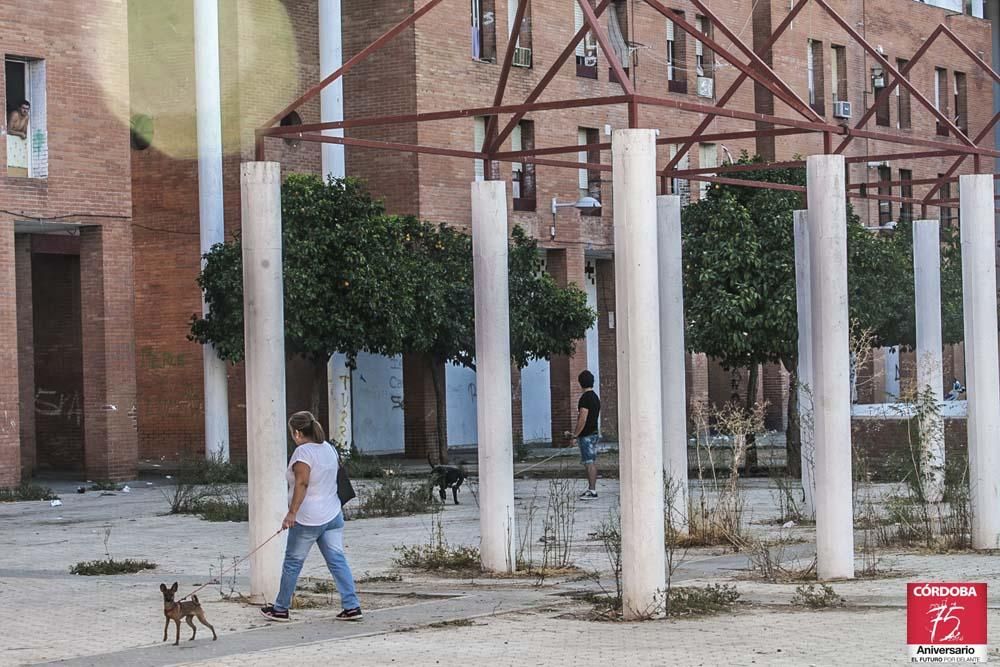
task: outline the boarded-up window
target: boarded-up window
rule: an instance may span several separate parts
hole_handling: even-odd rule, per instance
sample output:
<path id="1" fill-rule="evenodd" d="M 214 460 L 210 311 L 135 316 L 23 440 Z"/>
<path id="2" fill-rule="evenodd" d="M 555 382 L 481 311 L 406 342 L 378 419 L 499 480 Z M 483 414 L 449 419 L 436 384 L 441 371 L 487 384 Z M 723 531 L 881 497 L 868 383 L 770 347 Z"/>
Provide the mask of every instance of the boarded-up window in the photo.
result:
<path id="1" fill-rule="evenodd" d="M 911 129 L 911 111 L 910 92 L 904 86 L 900 85 L 896 87 L 897 109 L 897 127 L 900 129 Z M 897 68 L 900 72 L 907 66 L 908 61 L 903 59 L 897 59 Z"/>
<path id="2" fill-rule="evenodd" d="M 967 102 L 967 79 L 964 73 L 955 71 L 953 74 L 954 94 L 954 121 L 963 134 L 968 134 L 968 122 L 969 118 Z"/>
<path id="3" fill-rule="evenodd" d="M 900 191 L 900 195 L 904 198 L 913 198 L 913 185 L 907 181 L 912 181 L 913 177 L 913 170 L 903 169 L 899 169 Z M 900 222 L 911 222 L 913 219 L 913 204 L 910 202 L 902 202 L 900 205 Z"/>
<path id="4" fill-rule="evenodd" d="M 823 46 L 821 41 L 809 39 L 807 43 L 807 73 L 808 99 L 810 107 L 820 115 L 825 114 L 824 91 L 825 91 L 824 78 Z"/>
<path id="5" fill-rule="evenodd" d="M 512 173 L 513 206 L 516 211 L 536 211 L 536 186 L 535 165 L 531 163 L 513 163 Z M 512 151 L 532 150 L 535 146 L 534 137 L 534 122 L 522 119 L 515 128 L 512 137 Z"/>
<path id="6" fill-rule="evenodd" d="M 949 115 L 948 108 L 948 83 L 947 70 L 943 68 L 935 68 L 934 93 L 934 102 L 935 108 L 947 117 Z M 936 128 L 938 136 L 947 136 L 949 131 L 946 125 L 938 120 Z"/>
<path id="7" fill-rule="evenodd" d="M 891 168 L 887 166 L 882 166 L 878 168 L 878 191 L 879 195 L 892 196 L 891 177 Z M 880 225 L 884 225 L 891 221 L 893 212 L 891 201 L 879 199 L 878 204 L 879 216 L 878 220 Z"/>
<path id="8" fill-rule="evenodd" d="M 848 101 L 848 88 L 846 48 L 843 46 L 835 45 L 831 47 L 832 53 L 832 58 L 831 62 L 832 74 L 831 80 L 833 99 L 836 101 Z"/>

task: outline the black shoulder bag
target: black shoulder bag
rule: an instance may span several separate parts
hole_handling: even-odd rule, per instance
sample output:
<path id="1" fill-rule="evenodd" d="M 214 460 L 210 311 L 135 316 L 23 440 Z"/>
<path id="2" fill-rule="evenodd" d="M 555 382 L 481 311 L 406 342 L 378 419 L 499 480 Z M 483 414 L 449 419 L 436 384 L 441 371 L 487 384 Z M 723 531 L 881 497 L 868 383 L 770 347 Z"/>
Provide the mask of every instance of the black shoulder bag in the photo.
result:
<path id="1" fill-rule="evenodd" d="M 338 458 L 337 487 L 337 494 L 342 506 L 344 506 L 351 500 L 356 498 L 356 494 L 344 463 L 339 451 L 333 444 L 329 445 L 334 448 Z"/>

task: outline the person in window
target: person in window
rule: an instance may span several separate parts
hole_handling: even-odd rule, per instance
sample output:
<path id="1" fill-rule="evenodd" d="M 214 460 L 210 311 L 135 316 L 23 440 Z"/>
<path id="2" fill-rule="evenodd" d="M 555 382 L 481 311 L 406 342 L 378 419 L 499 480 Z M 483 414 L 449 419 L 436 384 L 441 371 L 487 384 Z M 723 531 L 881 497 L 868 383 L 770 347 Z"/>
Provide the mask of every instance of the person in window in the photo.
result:
<path id="1" fill-rule="evenodd" d="M 30 103 L 26 100 L 22 100 L 18 106 L 9 113 L 7 120 L 7 156 L 8 176 L 28 176 L 29 153 L 28 146 L 28 128 L 30 116 Z"/>
<path id="2" fill-rule="evenodd" d="M 593 500 L 599 498 L 596 489 L 597 473 L 596 458 L 599 439 L 598 424 L 601 405 L 600 400 L 594 389 L 594 375 L 588 370 L 584 370 L 578 377 L 578 381 L 583 391 L 578 403 L 578 416 L 574 434 L 570 434 L 578 443 L 581 455 L 581 461 L 585 467 L 587 476 L 588 488 L 579 498 L 583 500 Z"/>

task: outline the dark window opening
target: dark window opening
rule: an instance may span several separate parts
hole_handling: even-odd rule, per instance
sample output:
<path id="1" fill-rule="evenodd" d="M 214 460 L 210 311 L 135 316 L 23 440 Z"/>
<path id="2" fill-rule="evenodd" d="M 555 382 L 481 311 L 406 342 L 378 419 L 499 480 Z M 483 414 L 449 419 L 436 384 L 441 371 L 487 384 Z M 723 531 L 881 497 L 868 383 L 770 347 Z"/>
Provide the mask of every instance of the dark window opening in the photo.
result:
<path id="1" fill-rule="evenodd" d="M 957 71 L 953 73 L 954 89 L 954 123 L 964 135 L 968 135 L 968 125 L 967 86 L 966 74 Z"/>
<path id="2" fill-rule="evenodd" d="M 301 116 L 296 111 L 292 111 L 280 120 L 280 127 L 288 127 L 297 126 L 302 124 Z M 284 140 L 285 144 L 292 148 L 296 148 L 302 143 L 298 138 L 286 137 Z"/>
<path id="3" fill-rule="evenodd" d="M 7 134 L 5 162 L 7 175 L 13 177 L 44 178 L 48 176 L 48 140 L 46 110 L 46 60 L 15 57 L 4 57 L 5 86 L 4 118 L 0 120 L 0 124 L 5 125 Z"/>
<path id="4" fill-rule="evenodd" d="M 954 226 L 957 220 L 954 215 L 954 209 L 950 206 L 946 205 L 942 205 L 939 209 L 940 224 L 943 226 Z M 945 182 L 941 187 L 938 193 L 939 200 L 947 200 L 951 199 L 951 182 Z M 946 174 L 938 174 L 938 178 L 945 178 Z"/>
<path id="5" fill-rule="evenodd" d="M 838 45 L 832 46 L 833 56 L 832 62 L 833 72 L 833 95 L 834 101 L 848 101 L 848 75 L 847 68 L 846 47 Z"/>
<path id="6" fill-rule="evenodd" d="M 513 207 L 515 211 L 535 211 L 537 204 L 537 194 L 535 163 L 514 163 L 512 177 Z M 534 132 L 534 121 L 522 120 L 517 125 L 512 135 L 512 151 L 526 151 L 535 149 Z"/>
<path id="7" fill-rule="evenodd" d="M 588 30 L 581 41 L 577 44 L 575 53 L 576 57 L 576 73 L 578 77 L 594 79 L 598 79 L 598 50 L 596 40 L 592 32 Z M 574 8 L 574 34 L 586 26 L 586 22 L 583 10 L 576 0 L 571 0 Z M 592 7 L 594 0 L 589 0 Z"/>
<path id="8" fill-rule="evenodd" d="M 887 166 L 878 167 L 878 195 L 892 196 L 891 177 L 891 168 Z M 892 221 L 893 210 L 891 201 L 879 199 L 878 204 L 879 217 L 878 215 L 879 225 L 884 225 Z"/>
<path id="9" fill-rule="evenodd" d="M 631 68 L 631 49 L 629 45 L 628 17 L 627 4 L 622 0 L 615 0 L 608 14 L 608 33 L 610 44 L 615 55 L 624 71 L 627 77 Z M 620 83 L 613 67 L 609 67 L 609 80 L 614 83 Z"/>
<path id="10" fill-rule="evenodd" d="M 675 26 L 674 22 L 667 19 L 667 51 L 666 55 L 667 65 L 668 92 L 685 94 L 688 92 L 686 62 L 686 33 Z M 685 13 L 678 10 L 671 10 L 682 20 Z"/>
<path id="11" fill-rule="evenodd" d="M 948 81 L 947 70 L 942 68 L 935 68 L 935 97 L 934 101 L 936 109 L 942 113 L 946 118 L 949 115 L 948 108 Z M 946 124 L 939 121 L 936 124 L 936 134 L 939 136 L 949 136 L 949 130 Z"/>
<path id="12" fill-rule="evenodd" d="M 474 60 L 486 62 L 496 62 L 495 0 L 471 0 L 472 31 L 472 56 Z"/>
<path id="13" fill-rule="evenodd" d="M 531 9 L 530 0 L 523 0 L 527 4 L 522 20 L 512 63 L 516 67 L 529 68 L 533 67 Z M 513 23 L 518 9 L 518 0 L 508 0 L 508 13 L 509 35 L 513 34 L 514 27 Z"/>
<path id="14" fill-rule="evenodd" d="M 896 89 L 897 105 L 897 127 L 900 129 L 911 129 L 911 114 L 910 91 L 900 84 Z M 907 66 L 908 61 L 903 59 L 897 59 L 897 68 L 900 72 Z"/>
<path id="15" fill-rule="evenodd" d="M 912 170 L 904 169 L 899 169 L 900 189 L 900 195 L 904 198 L 913 198 L 913 188 L 912 184 L 913 174 Z M 913 206 L 912 202 L 904 202 L 900 204 L 900 222 L 912 222 L 913 218 Z"/>
<path id="16" fill-rule="evenodd" d="M 825 97 L 823 43 L 817 40 L 809 39 L 807 49 L 807 69 L 808 101 L 810 106 L 817 114 L 825 115 Z"/>

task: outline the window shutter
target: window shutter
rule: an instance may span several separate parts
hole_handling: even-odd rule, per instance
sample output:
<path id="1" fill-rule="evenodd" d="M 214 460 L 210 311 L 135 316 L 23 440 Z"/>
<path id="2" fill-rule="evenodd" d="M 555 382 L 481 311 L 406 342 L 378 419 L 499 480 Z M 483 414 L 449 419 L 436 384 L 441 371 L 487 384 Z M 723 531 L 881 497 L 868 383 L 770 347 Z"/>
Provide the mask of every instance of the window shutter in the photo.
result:
<path id="1" fill-rule="evenodd" d="M 671 19 L 667 19 L 667 41 L 675 41 L 675 28 L 674 23 Z"/>
<path id="2" fill-rule="evenodd" d="M 519 122 L 514 128 L 511 135 L 512 147 L 512 151 L 516 152 L 523 150 L 522 133 L 522 127 Z M 519 162 L 512 163 L 512 169 L 515 173 L 523 170 L 523 165 Z"/>
<path id="3" fill-rule="evenodd" d="M 589 174 L 586 168 L 579 169 L 578 181 L 578 185 L 581 190 L 589 190 Z M 585 128 L 578 128 L 578 145 L 586 145 L 587 141 L 587 132 Z M 579 161 L 584 163 L 587 162 L 587 151 L 579 151 Z"/>
<path id="4" fill-rule="evenodd" d="M 584 27 L 585 23 L 584 14 L 582 8 L 576 0 L 570 0 L 573 2 L 574 10 L 574 34 Z M 575 54 L 579 57 L 585 57 L 586 53 L 586 37 L 577 44 Z"/>

